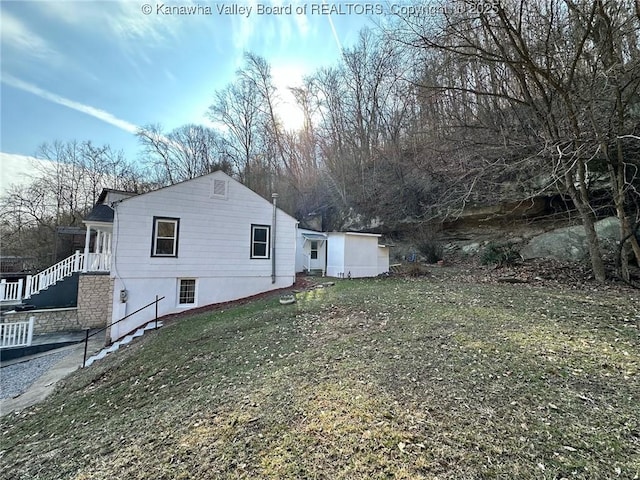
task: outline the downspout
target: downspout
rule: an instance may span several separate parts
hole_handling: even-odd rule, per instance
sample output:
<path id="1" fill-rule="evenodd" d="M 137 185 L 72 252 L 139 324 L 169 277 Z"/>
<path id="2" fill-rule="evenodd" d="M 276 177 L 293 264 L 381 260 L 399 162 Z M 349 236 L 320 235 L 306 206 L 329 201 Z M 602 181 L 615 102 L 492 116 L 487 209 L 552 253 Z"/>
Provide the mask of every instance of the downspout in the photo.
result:
<path id="1" fill-rule="evenodd" d="M 276 284 L 276 227 L 277 205 L 277 200 L 278 196 L 277 192 L 272 194 L 273 204 L 272 232 L 271 245 L 272 253 L 271 251 L 272 267 L 271 280 L 272 284 Z"/>

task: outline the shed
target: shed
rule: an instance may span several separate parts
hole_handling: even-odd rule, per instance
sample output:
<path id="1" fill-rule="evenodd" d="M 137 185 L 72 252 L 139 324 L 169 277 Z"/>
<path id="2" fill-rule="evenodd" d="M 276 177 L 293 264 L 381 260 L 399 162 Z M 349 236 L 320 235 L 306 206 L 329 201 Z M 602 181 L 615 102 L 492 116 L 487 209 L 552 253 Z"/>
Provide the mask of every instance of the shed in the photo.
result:
<path id="1" fill-rule="evenodd" d="M 345 232 L 329 232 L 327 246 L 327 265 L 326 274 L 331 277 L 348 278 L 374 277 L 380 274 L 388 272 L 389 266 L 389 248 L 378 244 L 381 234 Z"/>

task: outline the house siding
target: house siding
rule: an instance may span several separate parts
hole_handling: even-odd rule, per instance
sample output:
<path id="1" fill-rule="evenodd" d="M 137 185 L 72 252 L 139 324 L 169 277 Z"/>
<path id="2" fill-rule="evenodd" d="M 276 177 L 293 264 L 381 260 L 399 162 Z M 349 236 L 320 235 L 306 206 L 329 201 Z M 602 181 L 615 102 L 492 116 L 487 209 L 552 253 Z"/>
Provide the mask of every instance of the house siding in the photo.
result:
<path id="1" fill-rule="evenodd" d="M 378 275 L 378 237 L 345 235 L 345 277 L 350 273 L 352 278 L 371 277 Z"/>
<path id="2" fill-rule="evenodd" d="M 165 298 L 158 305 L 159 316 L 188 308 L 237 299 L 274 289 L 290 286 L 295 280 L 296 220 L 280 210 L 277 211 L 276 246 L 276 283 L 271 282 L 271 259 L 251 259 L 251 225 L 269 225 L 274 235 L 272 223 L 273 208 L 271 203 L 221 172 L 215 173 L 125 200 L 115 205 L 113 260 L 111 272 L 114 278 L 113 319 L 117 320 L 154 300 L 156 295 Z M 154 216 L 180 218 L 178 257 L 151 257 L 150 252 Z M 115 339 L 155 317 L 155 308 L 151 307 L 112 328 L 111 337 Z M 178 281 L 181 277 L 197 279 L 197 303 L 188 307 L 178 305 Z M 215 179 L 226 181 L 228 186 L 226 198 L 211 197 L 211 193 Z M 126 290 L 128 295 L 126 303 L 119 300 L 120 290 Z"/>
<path id="3" fill-rule="evenodd" d="M 389 246 L 378 246 L 378 274 L 383 274 L 389 272 Z"/>

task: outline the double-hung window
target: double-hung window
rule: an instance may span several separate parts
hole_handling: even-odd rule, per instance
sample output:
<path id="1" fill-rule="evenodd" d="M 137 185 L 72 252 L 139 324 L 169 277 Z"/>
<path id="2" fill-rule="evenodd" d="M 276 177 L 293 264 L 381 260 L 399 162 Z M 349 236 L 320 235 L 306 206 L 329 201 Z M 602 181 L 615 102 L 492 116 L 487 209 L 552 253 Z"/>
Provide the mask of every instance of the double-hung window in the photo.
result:
<path id="1" fill-rule="evenodd" d="M 251 250 L 250 258 L 255 259 L 266 259 L 270 258 L 270 226 L 264 225 L 251 225 Z"/>
<path id="2" fill-rule="evenodd" d="M 315 260 L 316 259 L 318 258 L 318 241 L 311 241 L 310 244 L 310 258 Z"/>
<path id="3" fill-rule="evenodd" d="M 178 257 L 178 251 L 179 219 L 177 218 L 154 217 L 153 225 L 152 244 L 151 256 L 158 257 Z"/>

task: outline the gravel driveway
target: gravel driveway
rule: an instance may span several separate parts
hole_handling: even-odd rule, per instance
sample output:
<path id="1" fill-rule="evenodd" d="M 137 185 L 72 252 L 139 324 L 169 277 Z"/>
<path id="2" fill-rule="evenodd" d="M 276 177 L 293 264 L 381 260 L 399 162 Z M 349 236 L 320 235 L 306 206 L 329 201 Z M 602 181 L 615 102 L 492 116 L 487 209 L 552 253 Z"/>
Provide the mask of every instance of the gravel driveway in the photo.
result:
<path id="1" fill-rule="evenodd" d="M 41 376 L 50 368 L 65 357 L 71 353 L 71 350 L 68 350 L 43 355 L 26 361 L 16 363 L 0 368 L 0 399 L 13 398 L 23 393 Z"/>

